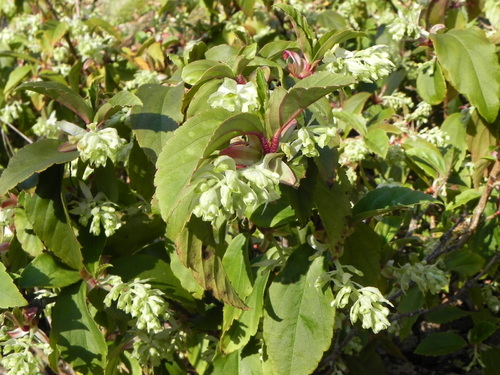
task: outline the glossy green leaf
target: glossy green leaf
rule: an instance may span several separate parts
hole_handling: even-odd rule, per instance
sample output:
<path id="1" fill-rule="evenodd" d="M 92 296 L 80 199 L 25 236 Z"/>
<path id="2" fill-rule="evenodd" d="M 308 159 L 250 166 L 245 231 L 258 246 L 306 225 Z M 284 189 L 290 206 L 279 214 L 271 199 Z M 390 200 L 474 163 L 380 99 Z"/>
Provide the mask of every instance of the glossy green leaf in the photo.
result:
<path id="1" fill-rule="evenodd" d="M 52 139 L 43 139 L 31 144 L 27 145 L 19 150 L 12 158 L 0 177 L 0 196 L 5 195 L 8 191 L 34 174 L 45 170 L 55 164 L 62 164 L 72 161 L 78 157 L 78 151 L 68 152 L 58 152 L 58 148 L 63 142 Z"/>
<path id="2" fill-rule="evenodd" d="M 261 228 L 273 228 L 278 227 L 287 223 L 295 220 L 295 214 L 293 209 L 289 205 L 285 203 L 281 200 L 279 201 L 261 205 L 255 209 L 249 217 L 250 221 L 256 225 Z"/>
<path id="3" fill-rule="evenodd" d="M 216 61 L 210 60 L 198 60 L 189 64 L 183 68 L 181 75 L 183 81 L 190 85 L 194 85 L 213 79 L 228 77 L 229 78 L 235 78 L 234 72 L 232 70 L 228 65 L 220 63 Z"/>
<path id="4" fill-rule="evenodd" d="M 195 279 L 191 270 L 184 265 L 181 261 L 179 256 L 172 243 L 172 247 L 168 247 L 169 251 L 170 261 L 170 266 L 171 270 L 174 275 L 180 282 L 182 287 L 186 290 L 196 299 L 201 299 L 203 295 L 204 290 Z"/>
<path id="5" fill-rule="evenodd" d="M 132 112 L 131 121 L 133 131 L 139 144 L 149 158 L 155 163 L 160 152 L 168 139 L 178 127 L 183 118 L 181 110 L 184 91 L 183 85 L 179 85 L 174 87 L 168 87 L 157 84 L 142 85 L 135 93 L 144 105 L 135 107 Z"/>
<path id="6" fill-rule="evenodd" d="M 206 375 L 210 374 L 214 375 L 221 374 L 255 375 L 264 375 L 262 367 L 262 362 L 261 355 L 258 347 L 254 345 L 255 348 L 245 348 L 226 355 L 217 353 L 213 360 L 213 365 L 209 371 L 205 372 Z"/>
<path id="7" fill-rule="evenodd" d="M 344 246 L 343 253 L 340 259 L 340 263 L 350 265 L 356 268 L 362 272 L 363 276 L 354 275 L 353 279 L 363 285 L 378 285 L 381 278 L 381 266 L 382 241 L 378 234 L 369 226 L 359 221 L 354 227 L 352 232 L 346 240 Z"/>
<path id="8" fill-rule="evenodd" d="M 202 115 L 194 117 L 185 122 L 173 135 L 166 143 L 159 157 L 157 164 L 158 171 L 155 177 L 156 194 L 163 219 L 167 222 L 179 204 L 185 197 L 188 190 L 188 186 L 193 174 L 205 153 L 206 146 L 216 130 L 224 120 L 230 117 L 230 113 L 225 110 L 217 109 L 206 112 Z"/>
<path id="9" fill-rule="evenodd" d="M 405 150 L 405 154 L 410 161 L 416 164 L 419 168 L 423 170 L 427 176 L 431 176 L 432 178 L 436 178 L 439 176 L 444 176 L 446 173 L 446 167 L 444 159 L 441 153 L 437 147 L 431 143 L 423 139 L 407 139 L 403 145 Z"/>
<path id="10" fill-rule="evenodd" d="M 48 250 L 55 254 L 62 262 L 75 269 L 80 270 L 83 268 L 83 261 L 81 251 L 81 246 L 77 240 L 67 211 L 62 199 L 61 190 L 62 166 L 54 166 L 40 174 L 39 184 L 34 195 L 30 196 L 26 195 L 25 202 L 26 215 L 28 219 L 33 225 L 34 230 L 36 234 L 44 243 Z"/>
<path id="11" fill-rule="evenodd" d="M 303 110 L 321 98 L 341 88 L 356 82 L 352 77 L 344 75 L 331 73 L 327 71 L 323 71 L 314 74 L 301 80 L 294 86 L 290 89 L 281 102 L 279 108 L 279 127 L 285 124 L 289 121 L 297 116 Z"/>
<path id="12" fill-rule="evenodd" d="M 470 332 L 470 340 L 469 338 L 470 343 L 475 345 L 480 344 L 487 339 L 497 331 L 500 327 L 496 324 L 489 322 L 482 322 L 476 323 Z"/>
<path id="13" fill-rule="evenodd" d="M 5 309 L 24 306 L 28 305 L 28 302 L 24 298 L 15 285 L 12 279 L 7 272 L 4 264 L 0 262 L 0 286 L 1 284 L 0 293 L 0 308 Z"/>
<path id="14" fill-rule="evenodd" d="M 323 35 L 314 46 L 314 55 L 312 59 L 312 62 L 323 59 L 325 53 L 332 49 L 335 45 L 354 38 L 366 36 L 366 34 L 362 32 L 351 30 L 353 29 L 344 29 L 340 30 L 332 29 Z"/>
<path id="15" fill-rule="evenodd" d="M 55 82 L 44 81 L 42 82 L 33 82 L 25 83 L 19 86 L 17 90 L 30 90 L 42 94 L 51 98 L 70 109 L 75 113 L 86 123 L 90 123 L 93 116 L 93 111 L 89 105 L 74 91 L 61 83 Z"/>
<path id="16" fill-rule="evenodd" d="M 389 147 L 389 138 L 384 130 L 379 128 L 372 129 L 370 128 L 365 137 L 366 147 L 372 152 L 383 158 L 385 158 L 387 154 Z"/>
<path id="17" fill-rule="evenodd" d="M 497 375 L 498 371 L 500 367 L 500 347 L 493 347 L 484 351 L 481 351 L 480 356 L 481 356 L 481 360 L 485 367 L 483 369 L 483 375 Z"/>
<path id="18" fill-rule="evenodd" d="M 14 88 L 21 82 L 24 80 L 24 79 L 32 69 L 32 66 L 28 65 L 22 65 L 24 66 L 19 66 L 16 68 L 11 72 L 3 90 L 5 96 L 5 94 L 6 94 Z"/>
<path id="19" fill-rule="evenodd" d="M 130 92 L 126 91 L 120 91 L 99 108 L 94 118 L 94 122 L 100 123 L 106 120 L 121 109 L 126 107 L 141 106 L 143 105 L 142 101 L 135 95 Z"/>
<path id="20" fill-rule="evenodd" d="M 333 334 L 334 317 L 335 311 L 330 305 L 333 299 L 333 294 L 330 289 L 322 290 L 314 286 L 318 277 L 325 272 L 323 257 L 317 257 L 312 263 L 309 259 L 313 252 L 308 246 L 300 246 L 290 256 L 284 268 L 271 283 L 265 303 L 265 310 L 263 328 L 263 335 L 269 360 L 275 373 L 280 375 L 295 374 L 310 374 L 315 370 L 325 351 L 330 347 Z"/>
<path id="21" fill-rule="evenodd" d="M 50 254 L 44 253 L 35 258 L 22 272 L 20 280 L 20 287 L 25 288 L 39 287 L 42 288 L 61 288 L 72 284 L 82 279 L 79 272 L 70 268 L 58 261 L 52 256 Z"/>
<path id="22" fill-rule="evenodd" d="M 434 61 L 430 66 L 420 71 L 418 75 L 416 83 L 417 91 L 421 98 L 426 102 L 432 105 L 438 105 L 446 98 L 446 82 L 440 64 Z"/>
<path id="23" fill-rule="evenodd" d="M 15 212 L 14 220 L 14 224 L 16 229 L 16 236 L 20 243 L 24 251 L 33 257 L 40 255 L 44 251 L 44 246 L 41 240 L 36 236 L 34 232 L 33 226 L 27 219 L 25 210 L 20 207 L 16 207 Z M 24 198 L 19 198 L 20 205 L 23 199 Z"/>
<path id="24" fill-rule="evenodd" d="M 472 162 L 477 165 L 483 157 L 490 156 L 491 150 L 496 147 L 500 138 L 500 127 L 494 125 L 492 126 L 488 126 L 475 110 L 470 117 L 470 121 L 467 128 L 467 141 L 468 149 L 471 155 Z"/>
<path id="25" fill-rule="evenodd" d="M 312 58 L 312 50 L 313 44 L 315 40 L 315 34 L 309 22 L 305 16 L 301 12 L 291 5 L 285 4 L 275 4 L 274 7 L 283 10 L 290 18 L 292 22 L 293 27 L 296 34 L 297 42 L 299 45 L 301 51 L 310 59 Z"/>
<path id="26" fill-rule="evenodd" d="M 471 312 L 466 311 L 454 306 L 447 306 L 441 309 L 425 314 L 425 318 L 427 321 L 439 324 L 443 324 L 448 323 L 461 318 L 471 315 Z"/>
<path id="27" fill-rule="evenodd" d="M 61 290 L 52 311 L 51 345 L 57 348 L 62 358 L 72 366 L 74 370 L 84 375 L 99 375 L 104 374 L 104 368 L 106 367 L 107 347 L 104 337 L 95 321 L 93 319 L 89 312 L 86 299 L 87 284 L 84 281 L 67 287 Z"/>
<path id="28" fill-rule="evenodd" d="M 500 106 L 500 66 L 495 50 L 495 45 L 489 41 L 483 31 L 477 28 L 469 28 L 467 29 L 453 29 L 444 34 L 431 34 L 429 38 L 433 41 L 438 59 L 442 66 L 447 78 L 459 92 L 465 95 L 470 101 L 472 105 L 477 107 L 481 115 L 489 122 L 493 122 L 497 116 Z"/>
<path id="29" fill-rule="evenodd" d="M 263 313 L 264 296 L 270 272 L 266 272 L 258 271 L 255 280 L 252 291 L 245 301 L 245 304 L 251 309 L 247 310 L 242 310 L 239 316 L 228 329 L 222 332 L 221 340 L 220 343 L 221 351 L 225 353 L 230 353 L 239 349 L 246 345 L 251 338 L 257 333 Z"/>
<path id="30" fill-rule="evenodd" d="M 448 141 L 450 145 L 443 155 L 447 171 L 453 169 L 458 170 L 462 165 L 462 163 L 465 158 L 467 152 L 466 129 L 466 124 L 464 124 L 464 119 L 462 115 L 458 113 L 454 113 L 447 117 L 440 127 L 441 131 L 445 132 L 450 137 Z"/>
<path id="31" fill-rule="evenodd" d="M 193 234 L 193 230 L 201 231 L 195 226 L 201 227 L 203 225 L 200 219 L 194 219 L 190 228 L 185 228 L 177 237 L 175 243 L 181 262 L 191 270 L 195 279 L 203 289 L 212 291 L 214 297 L 225 303 L 244 310 L 249 309 L 236 292 L 227 276 L 225 269 L 219 256 L 214 248 L 205 245 Z M 208 223 L 206 228 L 211 230 L 211 226 Z"/>
<path id="32" fill-rule="evenodd" d="M 382 187 L 369 192 L 358 202 L 353 206 L 353 222 L 392 211 L 397 209 L 401 209 L 407 207 L 412 207 L 418 204 L 429 203 L 434 203 L 438 202 L 435 198 L 420 191 L 416 191 L 405 187 Z"/>
<path id="33" fill-rule="evenodd" d="M 439 356 L 449 354 L 454 352 L 466 346 L 467 342 L 460 336 L 454 333 L 448 332 L 444 332 L 442 333 L 432 333 L 421 341 L 415 350 L 414 353 L 421 355 L 430 356 Z"/>
<path id="34" fill-rule="evenodd" d="M 331 185 L 323 180 L 319 174 L 318 175 L 313 197 L 315 203 L 327 234 L 334 253 L 340 253 L 346 237 L 350 233 L 349 219 L 351 215 L 351 206 L 349 197 L 350 195 L 351 187 L 344 173 L 339 171 L 338 180 Z"/>
<path id="35" fill-rule="evenodd" d="M 463 276 L 468 277 L 472 276 L 477 273 L 480 272 L 485 263 L 485 259 L 480 255 L 469 250 L 462 249 L 451 253 L 445 258 L 444 263 L 448 270 L 457 272 Z"/>

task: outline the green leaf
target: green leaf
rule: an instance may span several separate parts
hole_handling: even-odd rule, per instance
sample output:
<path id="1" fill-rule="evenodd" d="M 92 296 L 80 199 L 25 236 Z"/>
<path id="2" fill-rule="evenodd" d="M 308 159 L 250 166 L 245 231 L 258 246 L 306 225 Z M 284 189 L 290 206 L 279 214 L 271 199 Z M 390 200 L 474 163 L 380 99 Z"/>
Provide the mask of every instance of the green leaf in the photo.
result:
<path id="1" fill-rule="evenodd" d="M 297 9 L 290 5 L 284 4 L 275 4 L 274 7 L 283 10 L 291 19 L 294 30 L 296 34 L 297 41 L 300 47 L 300 49 L 310 60 L 312 57 L 312 48 L 315 41 L 315 34 L 308 21 L 306 17 L 300 13 Z"/>
<path id="2" fill-rule="evenodd" d="M 456 334 L 448 332 L 442 333 L 433 333 L 428 336 L 421 341 L 413 353 L 427 356 L 440 356 L 452 353 L 466 346 L 467 342 L 460 336 Z"/>
<path id="3" fill-rule="evenodd" d="M 16 236 L 20 243 L 24 251 L 34 257 L 41 255 L 44 249 L 44 246 L 42 242 L 35 234 L 33 229 L 33 225 L 27 219 L 25 210 L 20 207 L 16 207 L 15 212 L 14 220 L 14 224 L 16 229 Z M 19 202 L 25 201 L 20 195 Z"/>
<path id="4" fill-rule="evenodd" d="M 194 231 L 200 232 L 201 231 L 211 230 L 210 224 L 202 221 L 194 217 L 189 226 L 184 229 L 177 237 L 175 242 L 177 251 L 180 259 L 184 265 L 191 269 L 193 276 L 200 286 L 206 290 L 211 290 L 215 298 L 225 303 L 244 310 L 249 309 L 235 291 L 230 281 L 227 276 L 225 269 L 220 258 L 213 247 L 203 245 L 202 241 L 193 234 Z"/>
<path id="5" fill-rule="evenodd" d="M 483 31 L 477 28 L 453 29 L 444 34 L 431 34 L 430 38 L 434 45 L 438 59 L 442 66 L 447 78 L 459 92 L 465 95 L 473 106 L 477 107 L 481 115 L 490 123 L 497 117 L 500 106 L 500 67 L 493 43 L 488 40 Z"/>
<path id="6" fill-rule="evenodd" d="M 35 258 L 22 272 L 20 280 L 20 287 L 25 288 L 39 287 L 44 288 L 61 288 L 72 284 L 82 279 L 79 272 L 64 265 L 49 254 L 44 253 Z"/>
<path id="7" fill-rule="evenodd" d="M 313 196 L 314 201 L 317 208 L 332 247 L 333 253 L 340 253 L 346 237 L 350 233 L 349 219 L 351 215 L 351 206 L 349 197 L 351 190 L 351 186 L 344 172 L 339 171 L 338 180 L 330 184 L 324 181 L 320 174 L 318 174 L 317 180 Z"/>
<path id="8" fill-rule="evenodd" d="M 57 348 L 62 358 L 71 365 L 74 370 L 84 375 L 99 375 L 104 374 L 107 354 L 107 346 L 103 335 L 100 331 L 98 326 L 90 315 L 86 301 L 87 283 L 83 282 L 63 288 L 57 297 L 57 299 L 52 311 L 52 327 L 50 335 L 52 348 Z"/>
<path id="9" fill-rule="evenodd" d="M 302 111 L 309 106 L 326 95 L 335 91 L 342 87 L 355 83 L 355 81 L 352 77 L 344 75 L 331 73 L 327 71 L 323 71 L 314 74 L 301 80 L 289 90 L 282 100 L 279 107 L 279 122 L 277 127 L 281 127 L 295 117 Z M 276 123 L 272 127 L 276 127 Z"/>
<path id="10" fill-rule="evenodd" d="M 222 332 L 220 344 L 221 351 L 225 353 L 230 353 L 241 348 L 247 344 L 251 337 L 252 337 L 257 333 L 263 313 L 264 296 L 270 272 L 266 272 L 258 271 L 255 280 L 251 294 L 245 301 L 245 304 L 251 308 L 248 310 L 243 310 L 239 316 L 226 331 Z"/>
<path id="11" fill-rule="evenodd" d="M 367 193 L 365 197 L 364 197 L 354 205 L 352 222 L 358 221 L 370 217 L 383 214 L 394 210 L 408 207 L 412 207 L 418 204 L 422 204 L 427 202 L 434 203 L 438 202 L 435 198 L 420 191 L 416 191 L 405 187 L 381 187 Z"/>
<path id="12" fill-rule="evenodd" d="M 58 152 L 58 148 L 63 142 L 52 139 L 43 139 L 31 144 L 27 145 L 19 150 L 12 158 L 0 177 L 0 196 L 4 195 L 18 184 L 24 181 L 37 172 L 41 172 L 53 165 L 66 163 L 78 158 L 78 151 L 68 152 Z"/>
<path id="13" fill-rule="evenodd" d="M 378 155 L 383 158 L 385 158 L 387 154 L 389 147 L 389 138 L 385 130 L 378 128 L 374 129 L 370 128 L 365 137 L 365 141 L 367 146 L 370 151 Z"/>
<path id="14" fill-rule="evenodd" d="M 308 258 L 314 253 L 309 246 L 300 246 L 290 256 L 284 268 L 272 282 L 265 303 L 265 310 L 263 328 L 263 335 L 267 351 L 274 373 L 282 375 L 293 374 L 310 374 L 315 370 L 325 351 L 330 347 L 333 334 L 333 330 L 335 311 L 330 305 L 333 299 L 333 294 L 330 289 L 322 290 L 318 289 L 314 286 L 318 277 L 325 272 L 323 257 L 319 257 L 311 262 Z"/>
<path id="15" fill-rule="evenodd" d="M 0 293 L 0 308 L 5 309 L 24 306 L 28 305 L 28 302 L 24 298 L 15 285 L 12 279 L 7 272 L 4 264 L 0 262 L 0 286 L 1 284 Z"/>
<path id="16" fill-rule="evenodd" d="M 181 75 L 183 81 L 190 85 L 200 84 L 201 83 L 209 80 L 228 77 L 229 78 L 235 78 L 234 72 L 232 70 L 228 65 L 220 63 L 216 61 L 210 60 L 198 60 L 189 64 L 183 68 Z"/>
<path id="17" fill-rule="evenodd" d="M 489 322 L 480 322 L 474 325 L 474 326 L 470 332 L 470 340 L 469 338 L 470 343 L 475 345 L 480 344 L 488 338 L 493 334 L 499 329 L 499 325 Z"/>
<path id="18" fill-rule="evenodd" d="M 264 375 L 262 364 L 261 354 L 259 352 L 259 348 L 255 345 L 251 345 L 254 347 L 246 348 L 233 352 L 229 354 L 225 355 L 218 353 L 215 356 L 212 363 L 213 365 L 209 372 L 205 372 L 206 375 L 211 374 L 215 375 L 220 374 L 257 375 Z"/>
<path id="19" fill-rule="evenodd" d="M 314 46 L 314 55 L 312 59 L 312 62 L 323 59 L 325 53 L 332 49 L 335 45 L 343 42 L 347 40 L 359 37 L 363 37 L 367 35 L 362 32 L 351 30 L 353 29 L 346 29 L 338 30 L 332 29 L 323 35 Z"/>
<path id="20" fill-rule="evenodd" d="M 114 114 L 120 110 L 126 107 L 141 106 L 143 105 L 142 101 L 135 95 L 127 91 L 120 91 L 104 104 L 100 107 L 94 118 L 94 122 L 100 123 L 108 119 Z"/>
<path id="21" fill-rule="evenodd" d="M 448 142 L 450 145 L 443 155 L 447 172 L 453 169 L 458 170 L 462 165 L 462 163 L 465 158 L 467 152 L 466 131 L 466 127 L 463 116 L 459 113 L 453 113 L 445 119 L 440 128 L 441 130 L 447 134 L 449 138 Z"/>
<path id="22" fill-rule="evenodd" d="M 193 117 L 184 123 L 183 126 L 176 130 L 166 143 L 158 159 L 157 166 L 158 170 L 155 179 L 156 193 L 162 217 L 167 222 L 179 204 L 186 196 L 188 186 L 193 174 L 204 155 L 206 146 L 216 130 L 224 120 L 230 116 L 230 113 L 225 110 L 219 109 L 215 109 L 198 116 Z"/>
<path id="23" fill-rule="evenodd" d="M 426 175 L 436 178 L 439 176 L 444 176 L 446 173 L 446 168 L 444 159 L 441 153 L 437 147 L 428 141 L 421 139 L 407 139 L 403 145 L 406 155 L 410 161 L 414 163 L 425 172 Z"/>
<path id="24" fill-rule="evenodd" d="M 491 347 L 493 348 L 480 352 L 481 360 L 485 367 L 483 369 L 483 375 L 497 375 L 500 367 L 500 348 L 496 347 Z"/>
<path id="25" fill-rule="evenodd" d="M 448 306 L 429 313 L 425 314 L 425 319 L 431 322 L 439 324 L 443 324 L 448 323 L 461 318 L 471 315 L 471 313 L 454 306 Z"/>
<path id="26" fill-rule="evenodd" d="M 11 72 L 3 90 L 4 95 L 8 94 L 12 89 L 16 87 L 19 83 L 23 81 L 26 75 L 32 70 L 32 66 L 28 65 L 23 65 L 16 68 Z"/>
<path id="27" fill-rule="evenodd" d="M 158 156 L 166 142 L 172 135 L 174 130 L 178 128 L 179 124 L 183 120 L 183 115 L 181 111 L 184 89 L 183 85 L 172 87 L 151 84 L 142 86 L 138 89 L 136 94 L 143 104 L 143 107 L 135 107 L 132 112 L 131 121 L 133 131 L 140 146 L 152 161 L 156 162 Z"/>
<path id="28" fill-rule="evenodd" d="M 81 251 L 81 246 L 77 240 L 67 212 L 62 199 L 61 188 L 61 181 L 63 170 L 62 166 L 54 166 L 40 174 L 39 184 L 33 196 L 26 195 L 24 204 L 28 220 L 32 223 L 36 234 L 44 243 L 48 250 L 52 252 L 63 262 L 74 269 L 81 270 L 83 267 L 83 261 Z"/>
<path id="29" fill-rule="evenodd" d="M 30 83 L 25 83 L 19 86 L 17 90 L 27 90 L 34 91 L 49 97 L 55 100 L 68 108 L 78 115 L 85 123 L 89 124 L 93 116 L 93 111 L 89 105 L 75 92 L 73 90 L 62 84 L 57 82 L 28 82 Z"/>
<path id="30" fill-rule="evenodd" d="M 444 261 L 445 265 L 448 270 L 457 272 L 463 276 L 468 277 L 472 276 L 477 273 L 480 272 L 485 263 L 485 259 L 481 256 L 469 250 L 462 249 L 451 253 L 446 257 Z"/>
<path id="31" fill-rule="evenodd" d="M 236 2 L 238 5 L 243 11 L 247 16 L 252 16 L 253 13 L 256 0 L 236 0 Z"/>
<path id="32" fill-rule="evenodd" d="M 381 265 L 382 241 L 378 234 L 369 226 L 359 221 L 355 226 L 353 231 L 345 241 L 344 250 L 340 260 L 342 264 L 347 264 L 353 266 L 363 272 L 363 276 L 354 275 L 353 279 L 363 285 L 378 285 L 381 278 Z"/>
<path id="33" fill-rule="evenodd" d="M 256 208 L 254 212 L 250 216 L 249 220 L 256 225 L 261 228 L 273 228 L 278 227 L 287 223 L 295 220 L 295 214 L 293 209 L 287 204 L 281 200 L 279 201 L 262 205 Z"/>
<path id="34" fill-rule="evenodd" d="M 421 98 L 426 102 L 432 105 L 438 105 L 446 98 L 446 83 L 440 64 L 434 61 L 432 64 L 419 72 L 416 83 L 417 91 Z"/>

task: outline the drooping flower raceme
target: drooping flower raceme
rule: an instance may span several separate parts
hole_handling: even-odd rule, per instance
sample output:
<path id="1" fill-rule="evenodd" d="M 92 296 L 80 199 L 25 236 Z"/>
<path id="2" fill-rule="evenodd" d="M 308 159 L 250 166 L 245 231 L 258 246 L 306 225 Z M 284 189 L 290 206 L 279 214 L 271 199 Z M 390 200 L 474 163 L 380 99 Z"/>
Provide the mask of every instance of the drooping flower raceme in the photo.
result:
<path id="1" fill-rule="evenodd" d="M 351 266 L 342 266 L 339 261 L 335 259 L 334 264 L 336 269 L 320 276 L 316 282 L 316 287 L 320 287 L 329 282 L 333 282 L 333 290 L 335 294 L 335 298 L 331 304 L 335 309 L 341 309 L 347 306 L 350 300 L 353 303 L 350 309 L 349 314 L 350 319 L 353 324 L 361 320 L 363 329 L 371 329 L 375 334 L 389 327 L 390 323 L 387 317 L 390 312 L 386 305 L 393 306 L 381 293 L 376 287 L 364 287 L 350 279 L 356 274 L 362 276 L 362 272 Z"/>
<path id="2" fill-rule="evenodd" d="M 288 160 L 292 159 L 300 151 L 305 157 L 315 157 L 319 155 L 319 153 L 316 146 L 323 148 L 327 146 L 333 147 L 335 144 L 338 137 L 337 128 L 333 126 L 330 127 L 326 126 L 307 126 L 294 131 L 290 137 L 292 139 L 287 142 L 280 143 L 281 150 L 284 152 Z"/>
<path id="3" fill-rule="evenodd" d="M 36 122 L 33 126 L 32 129 L 35 134 L 40 137 L 51 138 L 57 138 L 61 133 L 61 129 L 56 125 L 57 121 L 56 114 L 54 110 L 48 118 L 41 117 L 37 118 Z"/>
<path id="4" fill-rule="evenodd" d="M 363 138 L 347 138 L 343 143 L 344 145 L 342 153 L 341 153 L 339 162 L 343 165 L 354 164 L 360 161 L 364 160 L 369 151 Z"/>
<path id="5" fill-rule="evenodd" d="M 337 73 L 349 73 L 356 79 L 365 82 L 372 83 L 390 74 L 395 66 L 390 59 L 386 46 L 381 45 L 377 45 L 358 51 L 349 51 L 336 46 L 326 53 L 323 61 L 327 64 L 325 68 L 332 72 Z"/>
<path id="6" fill-rule="evenodd" d="M 425 262 L 418 262 L 414 264 L 407 263 L 400 267 L 394 267 L 390 265 L 388 266 L 392 271 L 394 276 L 398 279 L 399 283 L 404 291 L 408 290 L 410 286 L 410 282 L 414 282 L 423 293 L 428 291 L 433 294 L 437 293 L 448 286 L 449 282 L 445 272 L 443 270 L 439 269 L 437 264 L 428 264 Z"/>
<path id="7" fill-rule="evenodd" d="M 155 333 L 162 331 L 162 320 L 167 320 L 170 316 L 167 308 L 168 306 L 166 302 L 163 298 L 164 293 L 157 289 L 152 288 L 150 284 L 145 280 L 135 279 L 129 283 L 122 282 L 121 277 L 113 275 L 102 281 L 103 284 L 109 284 L 113 286 L 103 301 L 106 306 L 110 307 L 113 301 L 117 301 L 117 308 L 129 314 L 135 319 L 135 326 L 140 330 Z"/>
<path id="8" fill-rule="evenodd" d="M 199 180 L 195 190 L 198 195 L 197 201 L 192 213 L 206 221 L 214 222 L 221 217 L 229 219 L 235 216 L 241 217 L 247 208 L 253 210 L 262 204 L 277 200 L 280 196 L 278 189 L 280 175 L 267 168 L 268 162 L 266 158 L 260 163 L 244 168 L 238 169 L 235 160 L 224 155 L 215 159 L 213 163 L 203 168 L 195 178 L 195 182 Z"/>
<path id="9" fill-rule="evenodd" d="M 90 165 L 94 167 L 105 166 L 107 161 L 108 157 L 115 163 L 117 160 L 120 152 L 125 146 L 126 142 L 124 138 L 120 138 L 115 128 L 111 128 L 98 129 L 95 123 L 87 125 L 88 131 L 83 134 L 69 137 L 71 141 L 75 142 L 80 153 L 80 159 L 83 161 L 88 161 Z"/>
<path id="10" fill-rule="evenodd" d="M 226 77 L 223 82 L 216 92 L 210 95 L 207 101 L 212 108 L 224 108 L 231 112 L 241 111 L 242 112 L 251 112 L 257 110 L 259 107 L 257 88 L 253 82 L 249 82 L 245 84 L 239 84 L 234 80 Z"/>

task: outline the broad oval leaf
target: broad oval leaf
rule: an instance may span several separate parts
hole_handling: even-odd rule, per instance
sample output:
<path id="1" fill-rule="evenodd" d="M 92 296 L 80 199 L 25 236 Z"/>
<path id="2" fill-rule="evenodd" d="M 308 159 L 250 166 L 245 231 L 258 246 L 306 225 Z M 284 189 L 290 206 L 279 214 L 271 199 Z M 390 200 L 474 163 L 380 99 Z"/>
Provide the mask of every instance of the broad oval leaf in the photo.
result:
<path id="1" fill-rule="evenodd" d="M 470 100 L 471 104 L 477 107 L 481 115 L 490 123 L 497 117 L 500 106 L 500 66 L 495 50 L 495 45 L 488 40 L 483 31 L 477 28 L 468 29 L 453 29 L 444 34 L 431 34 L 430 38 L 435 46 L 437 56 L 446 74 L 447 78 L 459 92 L 463 94 Z"/>
<path id="2" fill-rule="evenodd" d="M 181 75 L 183 81 L 190 85 L 194 85 L 205 81 L 217 78 L 225 78 L 223 77 L 235 78 L 234 72 L 232 70 L 228 65 L 220 63 L 216 61 L 210 60 L 198 60 L 189 64 L 183 68 Z"/>
<path id="3" fill-rule="evenodd" d="M 431 66 L 420 71 L 416 83 L 417 91 L 423 100 L 432 105 L 440 104 L 446 98 L 446 83 L 440 64 L 434 61 Z"/>
<path id="4" fill-rule="evenodd" d="M 28 303 L 24 298 L 15 285 L 12 279 L 7 272 L 4 264 L 0 262 L 0 286 L 1 284 L 0 293 L 0 309 L 6 309 L 14 307 L 26 306 Z"/>
<path id="5" fill-rule="evenodd" d="M 123 108 L 128 107 L 139 106 L 143 105 L 142 101 L 135 95 L 130 92 L 126 91 L 121 91 L 116 94 L 103 105 L 99 109 L 94 118 L 94 122 L 100 123 L 104 121 Z"/>
<path id="6" fill-rule="evenodd" d="M 275 374 L 285 375 L 292 374 L 309 374 L 314 371 L 326 350 L 330 347 L 333 334 L 333 330 L 335 311 L 330 305 L 333 299 L 333 294 L 330 289 L 323 290 L 315 288 L 315 283 L 318 277 L 325 272 L 323 257 L 319 257 L 311 262 L 308 258 L 314 253 L 309 246 L 300 246 L 290 256 L 284 268 L 272 282 L 265 303 L 263 334 L 268 356 Z"/>
<path id="7" fill-rule="evenodd" d="M 63 288 L 57 297 L 52 313 L 51 345 L 57 348 L 62 358 L 72 366 L 75 371 L 84 375 L 103 375 L 106 366 L 107 346 L 104 337 L 89 312 L 86 299 L 87 283 L 82 282 Z"/>
<path id="8" fill-rule="evenodd" d="M 85 123 L 89 124 L 93 116 L 93 111 L 89 105 L 84 100 L 84 99 L 71 89 L 59 82 L 28 82 L 30 83 L 25 83 L 19 86 L 17 90 L 30 90 L 47 96 L 55 100 L 68 108 L 78 115 Z"/>
<path id="9" fill-rule="evenodd" d="M 344 75 L 331 73 L 327 71 L 323 71 L 314 74 L 301 80 L 289 90 L 280 103 L 279 108 L 279 123 L 270 125 L 275 130 L 282 126 L 295 117 L 306 108 L 321 98 L 338 89 L 349 85 L 356 82 L 352 77 Z"/>
<path id="10" fill-rule="evenodd" d="M 10 74 L 7 82 L 5 85 L 4 90 L 4 94 L 8 94 L 8 92 L 15 88 L 25 77 L 33 68 L 29 65 L 22 65 L 24 66 L 19 66 L 13 70 Z"/>
<path id="11" fill-rule="evenodd" d="M 183 118 L 181 110 L 184 91 L 184 86 L 180 85 L 173 87 L 167 87 L 157 84 L 148 84 L 140 87 L 136 94 L 139 99 L 143 103 L 143 107 L 138 106 L 133 109 L 131 119 L 132 129 L 140 146 L 152 161 L 156 162 L 158 156 L 168 139 L 178 127 Z"/>
<path id="12" fill-rule="evenodd" d="M 354 205 L 352 222 L 353 222 L 399 209 L 425 203 L 437 203 L 438 200 L 427 194 L 404 187 L 388 187 L 386 186 L 370 191 L 358 202 Z"/>
<path id="13" fill-rule="evenodd" d="M 58 261 L 52 256 L 50 254 L 44 253 L 35 258 L 22 272 L 20 280 L 20 286 L 23 288 L 39 287 L 44 288 L 59 288 L 67 286 L 81 280 L 81 276 L 79 272 L 66 266 Z"/>
<path id="14" fill-rule="evenodd" d="M 34 174 L 45 170 L 55 164 L 62 164 L 72 161 L 78 157 L 78 151 L 66 152 L 57 151 L 62 142 L 54 139 L 43 139 L 31 144 L 27 145 L 19 150 L 12 158 L 0 177 L 0 196 L 4 195 L 8 191 Z"/>
<path id="15" fill-rule="evenodd" d="M 415 350 L 414 353 L 427 356 L 439 356 L 449 354 L 454 352 L 462 348 L 467 345 L 467 342 L 460 336 L 454 333 L 448 332 L 441 333 L 433 333 L 428 336 L 421 341 Z"/>
<path id="16" fill-rule="evenodd" d="M 81 252 L 81 245 L 77 240 L 67 211 L 62 199 L 61 188 L 62 167 L 58 166 L 54 166 L 40 174 L 39 184 L 33 196 L 25 195 L 24 204 L 28 220 L 33 224 L 33 228 L 36 234 L 44 243 L 48 250 L 52 252 L 63 262 L 74 269 L 79 270 L 83 269 L 83 260 Z"/>

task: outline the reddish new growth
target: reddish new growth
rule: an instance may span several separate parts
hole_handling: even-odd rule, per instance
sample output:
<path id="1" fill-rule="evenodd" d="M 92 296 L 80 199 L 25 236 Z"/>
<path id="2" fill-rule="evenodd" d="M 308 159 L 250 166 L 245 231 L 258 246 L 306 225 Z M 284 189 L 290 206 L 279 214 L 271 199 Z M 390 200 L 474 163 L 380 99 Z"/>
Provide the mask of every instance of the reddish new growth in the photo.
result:
<path id="1" fill-rule="evenodd" d="M 289 71 L 291 75 L 299 79 L 306 78 L 314 73 L 315 69 L 319 62 L 319 60 L 312 63 L 310 63 L 307 57 L 301 57 L 298 53 L 288 50 L 284 50 L 283 57 L 285 60 L 290 59 L 293 61 L 287 65 Z"/>

